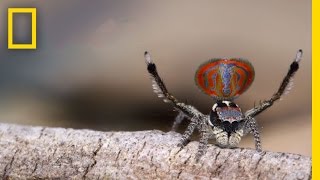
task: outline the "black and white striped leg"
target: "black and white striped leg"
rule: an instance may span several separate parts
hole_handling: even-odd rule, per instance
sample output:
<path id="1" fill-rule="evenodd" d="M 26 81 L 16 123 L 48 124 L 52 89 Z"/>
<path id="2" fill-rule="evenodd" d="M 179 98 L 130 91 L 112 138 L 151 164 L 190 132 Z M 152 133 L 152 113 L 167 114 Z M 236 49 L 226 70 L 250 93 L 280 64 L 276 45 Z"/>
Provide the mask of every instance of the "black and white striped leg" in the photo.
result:
<path id="1" fill-rule="evenodd" d="M 262 151 L 260 136 L 260 133 L 259 133 L 256 120 L 253 118 L 249 119 L 248 119 L 246 123 L 245 128 L 246 128 L 245 131 L 248 132 L 252 133 L 254 137 L 255 145 L 257 151 L 260 152 Z"/>
<path id="2" fill-rule="evenodd" d="M 195 158 L 197 162 L 198 162 L 201 157 L 206 153 L 207 148 L 208 140 L 210 136 L 210 135 L 207 130 L 205 125 L 202 124 L 200 129 L 201 133 L 201 136 L 199 141 L 198 152 L 196 154 Z"/>
<path id="3" fill-rule="evenodd" d="M 197 122 L 195 118 L 192 118 L 191 121 L 191 123 L 189 124 L 182 137 L 179 144 L 178 145 L 179 147 L 183 147 L 190 141 L 191 135 L 192 135 L 194 131 L 197 126 Z"/>
<path id="4" fill-rule="evenodd" d="M 295 59 L 291 64 L 289 70 L 287 74 L 284 78 L 278 90 L 271 98 L 271 99 L 264 101 L 257 106 L 249 110 L 245 113 L 246 117 L 254 117 L 273 105 L 274 102 L 282 97 L 282 95 L 287 94 L 290 90 L 292 88 L 293 82 L 293 77 L 295 73 L 299 68 L 299 62 L 301 61 L 302 55 L 302 50 L 299 50 L 296 55 Z"/>
<path id="5" fill-rule="evenodd" d="M 147 65 L 147 69 L 150 75 L 151 75 L 152 85 L 154 92 L 159 96 L 157 97 L 163 98 L 163 101 L 167 103 L 172 103 L 174 106 L 176 108 L 190 118 L 194 117 L 198 117 L 200 120 L 200 116 L 204 115 L 195 108 L 193 106 L 187 105 L 178 101 L 174 96 L 169 93 L 163 81 L 160 77 L 157 71 L 156 65 L 155 64 L 152 60 L 150 54 L 147 52 L 145 52 L 145 61 Z"/>

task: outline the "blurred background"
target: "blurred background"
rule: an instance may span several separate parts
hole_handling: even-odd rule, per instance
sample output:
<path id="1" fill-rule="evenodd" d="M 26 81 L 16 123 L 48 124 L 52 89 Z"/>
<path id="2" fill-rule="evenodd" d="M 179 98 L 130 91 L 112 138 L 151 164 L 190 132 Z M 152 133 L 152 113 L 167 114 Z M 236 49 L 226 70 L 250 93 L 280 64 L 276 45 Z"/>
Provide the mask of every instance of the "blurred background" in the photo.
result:
<path id="1" fill-rule="evenodd" d="M 0 122 L 40 126 L 95 129 L 102 131 L 129 131 L 158 129 L 169 132 L 176 113 L 171 106 L 162 102 L 152 91 L 151 84 L 143 56 L 145 50 L 150 51 L 169 90 L 179 99 L 195 106 L 204 113 L 208 113 L 214 102 L 210 97 L 199 91 L 194 82 L 194 74 L 199 65 L 210 58 L 221 57 L 241 57 L 249 60 L 255 68 L 256 76 L 252 86 L 236 100 L 244 111 L 252 107 L 254 103 L 269 98 L 277 89 L 288 69 L 298 49 L 304 49 L 304 54 L 300 69 L 295 78 L 294 87 L 289 94 L 271 108 L 257 117 L 262 133 L 262 145 L 265 150 L 298 153 L 311 156 L 311 0 L 256 1 L 252 0 L 234 1 L 223 1 L 213 0 L 192 2 L 194 1 L 128 1 L 120 0 L 114 1 L 58 0 L 52 1 L 30 0 L 5 0 L 0 3 Z M 37 27 L 38 34 L 37 50 L 7 50 L 7 7 L 37 7 L 38 22 Z M 15 42 L 29 41 L 30 23 L 28 15 L 14 18 Z M 247 135 L 241 143 L 240 147 L 254 147 L 253 137 Z M 178 131 L 183 132 L 186 122 Z"/>

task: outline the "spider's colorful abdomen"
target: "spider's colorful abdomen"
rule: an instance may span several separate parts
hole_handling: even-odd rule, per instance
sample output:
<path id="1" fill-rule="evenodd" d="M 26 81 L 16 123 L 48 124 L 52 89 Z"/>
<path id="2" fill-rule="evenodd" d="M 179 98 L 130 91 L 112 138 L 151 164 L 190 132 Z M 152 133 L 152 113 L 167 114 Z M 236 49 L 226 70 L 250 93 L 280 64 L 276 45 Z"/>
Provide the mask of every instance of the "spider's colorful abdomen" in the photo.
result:
<path id="1" fill-rule="evenodd" d="M 199 67 L 196 73 L 195 78 L 196 83 L 201 90 L 205 93 L 209 95 L 218 99 L 232 99 L 238 96 L 244 92 L 252 83 L 254 79 L 254 69 L 252 65 L 247 61 L 233 58 L 234 59 L 214 59 L 210 60 Z"/>

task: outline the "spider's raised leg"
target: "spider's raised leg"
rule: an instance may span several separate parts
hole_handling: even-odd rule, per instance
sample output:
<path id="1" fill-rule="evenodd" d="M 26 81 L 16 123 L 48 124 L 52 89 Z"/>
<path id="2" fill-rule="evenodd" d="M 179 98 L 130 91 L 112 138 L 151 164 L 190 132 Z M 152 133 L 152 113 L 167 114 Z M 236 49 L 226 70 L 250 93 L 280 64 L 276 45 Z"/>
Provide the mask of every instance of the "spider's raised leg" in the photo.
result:
<path id="1" fill-rule="evenodd" d="M 253 118 L 248 118 L 250 119 L 246 119 L 246 122 L 244 128 L 245 128 L 244 131 L 245 134 L 250 133 L 252 133 L 254 137 L 255 145 L 257 151 L 261 152 L 262 150 L 260 138 L 260 133 L 259 133 L 256 120 Z"/>
<path id="2" fill-rule="evenodd" d="M 273 104 L 276 100 L 280 99 L 282 95 L 288 92 L 292 87 L 292 83 L 293 77 L 295 73 L 299 68 L 299 63 L 302 57 L 302 50 L 299 50 L 296 55 L 296 57 L 295 59 L 290 66 L 289 70 L 287 74 L 284 78 L 278 90 L 271 98 L 271 99 L 261 102 L 258 106 L 251 109 L 246 112 L 245 115 L 247 117 L 254 117 L 268 108 L 273 105 Z"/>
<path id="3" fill-rule="evenodd" d="M 203 115 L 202 113 L 192 106 L 179 102 L 174 96 L 169 93 L 164 83 L 160 77 L 157 71 L 156 65 L 153 62 L 149 53 L 145 51 L 145 58 L 147 66 L 148 72 L 149 72 L 151 76 L 153 89 L 154 91 L 158 96 L 158 97 L 163 98 L 164 102 L 168 103 L 172 103 L 174 106 L 176 108 L 183 113 L 188 117 L 191 119 L 192 118 L 200 119 Z"/>

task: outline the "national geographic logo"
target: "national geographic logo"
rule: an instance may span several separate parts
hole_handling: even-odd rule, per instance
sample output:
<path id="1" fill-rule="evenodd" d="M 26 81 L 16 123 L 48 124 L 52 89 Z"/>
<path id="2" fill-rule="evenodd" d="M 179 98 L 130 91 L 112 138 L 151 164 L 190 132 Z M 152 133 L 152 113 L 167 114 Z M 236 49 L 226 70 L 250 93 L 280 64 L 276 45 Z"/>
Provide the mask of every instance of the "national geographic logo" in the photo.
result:
<path id="1" fill-rule="evenodd" d="M 37 47 L 37 34 L 36 29 L 37 31 L 37 12 L 36 8 L 8 8 L 8 49 L 36 49 Z M 25 36 L 30 36 L 28 37 L 22 37 L 23 41 L 28 41 L 27 43 L 25 42 L 16 42 L 18 38 L 16 37 L 18 36 L 15 31 L 18 31 L 22 29 L 27 29 L 23 27 L 20 27 L 20 23 L 15 23 L 15 17 L 21 15 L 31 15 L 31 23 L 30 21 L 31 26 L 30 31 L 26 31 L 31 33 Z M 29 20 L 25 20 L 22 22 L 26 22 Z M 22 25 L 26 25 L 25 23 L 22 23 Z M 30 25 L 26 24 L 29 26 L 30 26 Z M 19 33 L 22 34 L 24 33 Z"/>

